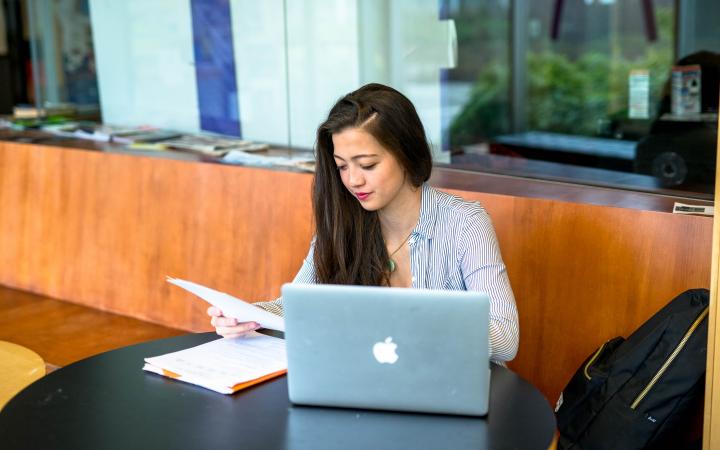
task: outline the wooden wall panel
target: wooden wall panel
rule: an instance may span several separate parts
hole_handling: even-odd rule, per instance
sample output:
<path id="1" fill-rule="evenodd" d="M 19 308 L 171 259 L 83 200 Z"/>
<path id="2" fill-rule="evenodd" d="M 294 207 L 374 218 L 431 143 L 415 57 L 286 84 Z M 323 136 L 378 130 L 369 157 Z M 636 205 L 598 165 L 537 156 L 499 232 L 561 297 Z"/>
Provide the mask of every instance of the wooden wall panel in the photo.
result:
<path id="1" fill-rule="evenodd" d="M 683 216 L 664 213 L 459 191 L 449 191 L 466 198 L 480 201 L 492 217 L 518 306 L 520 318 L 520 351 L 510 367 L 536 384 L 553 403 L 576 369 L 589 354 L 605 341 L 619 335 L 627 336 L 678 293 L 690 288 L 709 287 L 712 219 L 707 217 Z"/>
<path id="2" fill-rule="evenodd" d="M 27 290 L 174 327 L 197 331 L 210 329 L 204 310 L 204 303 L 165 282 L 166 275 L 193 280 L 249 300 L 260 300 L 279 295 L 280 285 L 294 276 L 307 251 L 311 235 L 310 194 L 311 177 L 305 174 L 84 151 L 22 145 L 0 142 L 0 284 Z"/>
<path id="3" fill-rule="evenodd" d="M 306 253 L 311 235 L 310 175 L 240 167 L 25 145 L 0 142 L 0 283 L 170 326 L 195 331 L 209 330 L 204 303 L 163 281 L 166 275 L 190 279 L 250 300 L 268 299 L 278 295 L 281 284 L 292 279 Z M 628 334 L 672 297 L 688 287 L 709 287 L 712 220 L 708 218 L 464 191 L 450 191 L 469 199 L 479 200 L 492 216 L 519 308 L 521 325 L 520 352 L 511 367 L 539 387 L 551 402 L 586 355 L 610 337 Z"/>

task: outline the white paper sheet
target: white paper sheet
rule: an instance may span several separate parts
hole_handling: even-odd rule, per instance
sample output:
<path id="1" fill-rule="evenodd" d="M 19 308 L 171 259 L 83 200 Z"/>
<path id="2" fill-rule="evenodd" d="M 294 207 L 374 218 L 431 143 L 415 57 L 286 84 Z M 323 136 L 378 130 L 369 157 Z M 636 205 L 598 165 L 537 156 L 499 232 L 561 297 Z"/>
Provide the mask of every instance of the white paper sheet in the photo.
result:
<path id="1" fill-rule="evenodd" d="M 220 339 L 188 349 L 159 356 L 145 358 L 146 365 L 142 369 L 163 375 L 162 368 L 180 375 L 180 380 L 205 387 L 223 393 L 232 393 L 232 386 L 287 369 L 287 360 L 284 340 L 256 333 L 252 333 L 246 337 Z"/>
<path id="2" fill-rule="evenodd" d="M 284 332 L 284 320 L 283 318 L 229 295 L 189 281 L 168 277 L 167 281 L 196 295 L 221 310 L 226 317 L 234 318 L 241 322 L 248 322 L 253 321 L 258 323 L 264 328 L 276 330 Z"/>
<path id="3" fill-rule="evenodd" d="M 696 205 L 686 204 L 675 202 L 673 208 L 673 213 L 680 214 L 693 214 L 709 216 L 714 216 L 714 206 Z"/>

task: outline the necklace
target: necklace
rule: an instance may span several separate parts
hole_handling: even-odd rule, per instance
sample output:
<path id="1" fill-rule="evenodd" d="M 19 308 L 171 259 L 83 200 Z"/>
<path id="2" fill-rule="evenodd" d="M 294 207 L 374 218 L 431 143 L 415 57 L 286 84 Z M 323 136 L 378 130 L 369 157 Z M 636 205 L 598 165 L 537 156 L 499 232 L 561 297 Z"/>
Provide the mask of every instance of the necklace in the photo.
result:
<path id="1" fill-rule="evenodd" d="M 395 271 L 397 266 L 395 261 L 392 258 L 405 244 L 409 239 L 412 234 L 412 231 L 403 241 L 398 248 L 389 255 L 389 258 L 387 262 L 389 272 L 392 273 Z"/>

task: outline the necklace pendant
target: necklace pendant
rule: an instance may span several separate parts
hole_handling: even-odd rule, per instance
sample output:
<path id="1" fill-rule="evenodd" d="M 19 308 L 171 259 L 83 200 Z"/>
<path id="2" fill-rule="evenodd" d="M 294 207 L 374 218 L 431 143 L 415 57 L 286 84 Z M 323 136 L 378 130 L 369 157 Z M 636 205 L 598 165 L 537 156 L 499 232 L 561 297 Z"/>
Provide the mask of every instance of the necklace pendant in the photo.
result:
<path id="1" fill-rule="evenodd" d="M 392 259 L 388 259 L 387 263 L 389 272 L 392 273 L 396 270 L 396 264 L 394 260 Z"/>

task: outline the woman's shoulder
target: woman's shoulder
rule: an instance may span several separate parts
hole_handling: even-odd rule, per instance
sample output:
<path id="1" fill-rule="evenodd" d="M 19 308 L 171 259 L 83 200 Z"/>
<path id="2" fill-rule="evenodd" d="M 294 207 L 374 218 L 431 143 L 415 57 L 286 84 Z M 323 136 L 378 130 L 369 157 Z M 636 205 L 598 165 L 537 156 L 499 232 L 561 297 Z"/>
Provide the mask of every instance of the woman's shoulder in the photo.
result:
<path id="1" fill-rule="evenodd" d="M 435 205 L 439 215 L 446 218 L 451 218 L 468 220 L 482 216 L 486 216 L 487 213 L 483 206 L 477 201 L 470 201 L 466 200 L 461 197 L 430 187 L 433 192 Z"/>
<path id="2" fill-rule="evenodd" d="M 436 208 L 435 236 L 442 241 L 455 241 L 455 247 L 461 253 L 470 246 L 486 243 L 488 236 L 492 236 L 494 232 L 491 218 L 480 202 L 466 200 L 456 195 L 433 189 Z"/>

